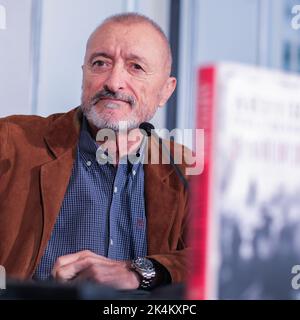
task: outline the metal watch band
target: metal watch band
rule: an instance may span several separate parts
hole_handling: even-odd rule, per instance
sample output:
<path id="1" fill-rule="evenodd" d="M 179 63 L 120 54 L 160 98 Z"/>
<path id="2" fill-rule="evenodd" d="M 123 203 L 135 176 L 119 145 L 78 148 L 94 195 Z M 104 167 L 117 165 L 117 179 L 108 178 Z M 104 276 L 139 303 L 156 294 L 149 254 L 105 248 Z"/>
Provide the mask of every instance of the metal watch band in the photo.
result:
<path id="1" fill-rule="evenodd" d="M 132 261 L 131 267 L 139 274 L 141 280 L 140 281 L 139 289 L 143 289 L 146 290 L 151 288 L 151 286 L 152 282 L 156 275 L 155 269 L 153 265 L 152 261 L 146 258 L 139 258 L 137 259 Z M 151 266 L 147 271 L 147 267 L 145 267 L 145 264 L 149 264 L 150 262 Z"/>
<path id="2" fill-rule="evenodd" d="M 139 288 L 139 289 L 143 289 L 146 290 L 150 288 L 151 286 L 151 285 L 153 278 L 150 279 L 142 278 Z"/>

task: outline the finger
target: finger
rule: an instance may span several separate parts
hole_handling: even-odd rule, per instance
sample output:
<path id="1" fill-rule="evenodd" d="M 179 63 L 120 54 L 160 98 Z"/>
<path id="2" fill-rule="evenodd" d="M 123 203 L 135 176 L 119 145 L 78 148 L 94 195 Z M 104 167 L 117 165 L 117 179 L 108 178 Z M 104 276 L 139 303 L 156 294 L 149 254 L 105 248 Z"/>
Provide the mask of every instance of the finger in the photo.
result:
<path id="1" fill-rule="evenodd" d="M 90 256 L 97 256 L 96 254 L 88 250 L 84 250 L 76 253 L 70 254 L 63 256 L 59 257 L 56 261 L 51 272 L 53 277 L 56 277 L 56 273 L 58 269 L 65 265 L 66 265 L 70 264 L 82 258 Z"/>
<path id="2" fill-rule="evenodd" d="M 108 265 L 123 264 L 124 262 L 125 261 L 116 260 L 105 257 L 100 255 L 96 255 L 96 256 L 99 261 L 99 263 L 106 265 Z"/>
<path id="3" fill-rule="evenodd" d="M 85 280 L 90 280 L 92 281 L 100 284 L 112 286 L 112 285 L 113 280 L 119 279 L 120 275 L 120 269 L 116 268 L 116 266 L 112 267 L 107 265 L 99 264 L 96 263 L 91 265 L 83 270 L 76 276 L 76 280 L 80 281 Z"/>
<path id="4" fill-rule="evenodd" d="M 107 266 L 101 267 L 100 265 L 96 264 L 94 264 L 81 271 L 76 277 L 76 280 L 80 281 L 85 280 L 90 280 L 94 282 L 101 283 L 101 278 L 104 272 L 105 272 L 105 268 L 107 268 Z"/>
<path id="5" fill-rule="evenodd" d="M 74 279 L 78 274 L 92 265 L 97 263 L 98 261 L 97 257 L 89 256 L 82 258 L 68 264 L 59 267 L 55 270 L 55 274 L 53 271 L 53 276 L 56 280 L 64 282 L 64 281 L 68 281 Z"/>
<path id="6" fill-rule="evenodd" d="M 88 267 L 83 270 L 76 276 L 75 280 L 78 281 L 88 280 L 107 286 L 113 287 L 117 289 L 134 289 L 138 288 L 139 284 L 139 278 L 136 273 L 128 269 L 124 261 L 121 263 L 115 263 L 113 266 L 105 264 L 106 265 L 96 263 Z"/>

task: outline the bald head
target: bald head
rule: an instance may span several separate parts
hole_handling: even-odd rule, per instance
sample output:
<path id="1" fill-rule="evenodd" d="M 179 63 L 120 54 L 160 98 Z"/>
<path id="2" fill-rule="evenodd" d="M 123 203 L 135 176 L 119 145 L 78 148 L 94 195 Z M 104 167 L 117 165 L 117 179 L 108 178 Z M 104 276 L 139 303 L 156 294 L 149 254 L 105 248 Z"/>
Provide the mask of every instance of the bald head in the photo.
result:
<path id="1" fill-rule="evenodd" d="M 129 26 L 136 24 L 146 24 L 160 37 L 162 46 L 162 50 L 165 55 L 165 70 L 168 77 L 171 73 L 172 63 L 172 57 L 171 48 L 167 37 L 159 25 L 151 19 L 143 15 L 136 13 L 124 13 L 122 14 L 114 15 L 109 17 L 102 22 L 94 31 L 89 38 L 87 42 L 86 51 L 88 51 L 89 46 L 93 41 L 98 33 L 106 26 L 110 24 L 121 24 Z M 141 33 L 141 38 L 143 35 Z"/>

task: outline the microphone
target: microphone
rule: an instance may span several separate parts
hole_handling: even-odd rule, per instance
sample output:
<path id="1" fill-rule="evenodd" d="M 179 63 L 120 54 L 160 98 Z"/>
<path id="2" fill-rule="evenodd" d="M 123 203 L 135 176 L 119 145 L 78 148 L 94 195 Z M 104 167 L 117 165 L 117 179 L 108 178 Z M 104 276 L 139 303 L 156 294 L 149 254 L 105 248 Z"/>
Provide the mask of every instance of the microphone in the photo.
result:
<path id="1" fill-rule="evenodd" d="M 140 124 L 139 128 L 143 134 L 149 137 L 152 135 L 158 142 L 162 147 L 162 149 L 167 155 L 173 168 L 174 168 L 177 175 L 183 184 L 186 190 L 188 190 L 188 182 L 178 166 L 175 164 L 174 159 L 172 155 L 163 142 L 162 138 L 156 134 L 154 126 L 150 123 L 148 122 L 144 122 Z"/>

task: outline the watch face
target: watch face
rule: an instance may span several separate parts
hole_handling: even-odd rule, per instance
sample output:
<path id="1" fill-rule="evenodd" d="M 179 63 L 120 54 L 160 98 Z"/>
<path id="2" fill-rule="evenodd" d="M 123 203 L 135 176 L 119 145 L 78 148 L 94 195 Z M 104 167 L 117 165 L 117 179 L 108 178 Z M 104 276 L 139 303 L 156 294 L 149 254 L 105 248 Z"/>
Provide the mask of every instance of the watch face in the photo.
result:
<path id="1" fill-rule="evenodd" d="M 144 271 L 152 271 L 154 267 L 152 261 L 146 258 L 139 258 L 135 260 L 135 265 L 139 268 Z"/>

